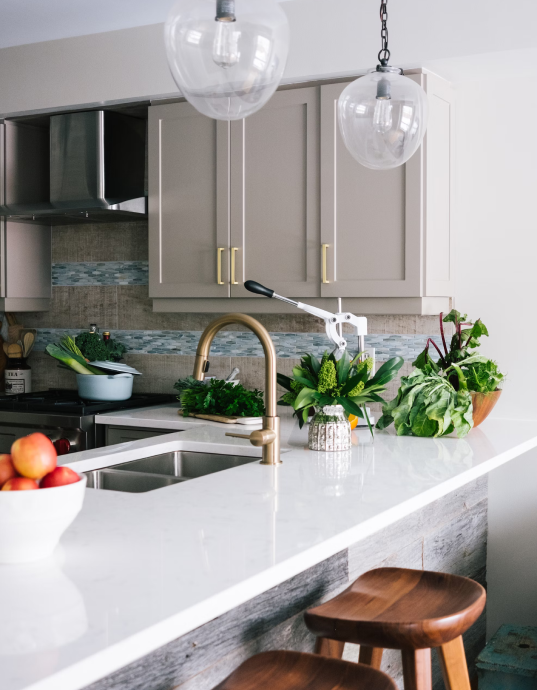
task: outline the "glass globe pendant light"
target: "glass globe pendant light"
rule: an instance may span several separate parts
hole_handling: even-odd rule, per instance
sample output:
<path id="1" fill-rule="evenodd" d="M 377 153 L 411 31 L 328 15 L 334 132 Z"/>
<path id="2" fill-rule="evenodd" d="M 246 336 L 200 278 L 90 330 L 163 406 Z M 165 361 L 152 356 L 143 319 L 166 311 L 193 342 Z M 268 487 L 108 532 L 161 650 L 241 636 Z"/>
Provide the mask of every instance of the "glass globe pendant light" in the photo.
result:
<path id="1" fill-rule="evenodd" d="M 387 11 L 387 0 L 382 0 L 380 8 L 382 47 L 378 55 L 380 64 L 371 72 L 348 85 L 340 96 L 338 104 L 338 118 L 340 130 L 346 146 L 353 157 L 364 166 L 373 169 L 390 169 L 404 164 L 416 151 L 420 145 L 426 131 L 428 112 L 427 97 L 421 86 L 403 75 L 403 70 L 389 66 L 390 52 L 388 48 Z"/>
<path id="2" fill-rule="evenodd" d="M 212 118 L 223 120 L 241 119 L 256 112 L 269 100 L 280 83 L 286 63 L 289 44 L 289 28 L 286 15 L 275 0 L 178 0 L 171 10 L 165 25 L 165 42 L 169 66 L 175 81 L 186 99 L 200 112 Z"/>

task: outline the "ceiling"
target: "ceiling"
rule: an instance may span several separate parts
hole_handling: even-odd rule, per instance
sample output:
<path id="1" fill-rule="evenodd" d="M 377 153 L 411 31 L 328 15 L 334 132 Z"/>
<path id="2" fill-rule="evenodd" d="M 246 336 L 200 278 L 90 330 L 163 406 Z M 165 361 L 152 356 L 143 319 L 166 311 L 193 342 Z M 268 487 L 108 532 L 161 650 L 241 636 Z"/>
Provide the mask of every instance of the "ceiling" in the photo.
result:
<path id="1" fill-rule="evenodd" d="M 97 33 L 164 22 L 174 0 L 0 0 L 0 48 Z"/>

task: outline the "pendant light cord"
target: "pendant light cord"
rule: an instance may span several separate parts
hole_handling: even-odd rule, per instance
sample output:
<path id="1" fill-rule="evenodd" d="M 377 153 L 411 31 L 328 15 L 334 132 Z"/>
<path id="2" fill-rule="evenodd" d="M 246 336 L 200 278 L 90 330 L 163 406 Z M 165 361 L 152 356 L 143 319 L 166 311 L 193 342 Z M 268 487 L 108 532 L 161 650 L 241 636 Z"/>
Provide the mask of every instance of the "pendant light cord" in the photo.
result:
<path id="1" fill-rule="evenodd" d="M 387 66 L 389 62 L 390 54 L 388 47 L 388 32 L 387 23 L 388 17 L 387 4 L 388 0 L 381 0 L 380 10 L 381 30 L 381 35 L 382 47 L 378 54 L 379 61 L 382 66 Z"/>

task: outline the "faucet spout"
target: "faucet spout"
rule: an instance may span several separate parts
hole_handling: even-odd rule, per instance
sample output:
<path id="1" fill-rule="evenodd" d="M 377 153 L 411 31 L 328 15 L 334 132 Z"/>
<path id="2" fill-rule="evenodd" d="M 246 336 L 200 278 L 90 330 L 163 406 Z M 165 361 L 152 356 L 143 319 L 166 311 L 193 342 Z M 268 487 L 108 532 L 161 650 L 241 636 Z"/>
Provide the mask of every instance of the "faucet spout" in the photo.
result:
<path id="1" fill-rule="evenodd" d="M 202 334 L 198 344 L 193 375 L 195 379 L 202 381 L 205 373 L 212 342 L 217 333 L 223 328 L 232 324 L 236 324 L 244 326 L 256 334 L 263 348 L 265 360 L 265 415 L 263 419 L 263 429 L 254 431 L 250 436 L 246 436 L 254 446 L 262 446 L 262 459 L 261 464 L 272 465 L 280 464 L 280 420 L 276 412 L 276 386 L 277 382 L 276 373 L 276 352 L 268 331 L 255 319 L 247 315 L 236 313 L 232 313 L 223 316 L 210 323 Z M 235 434 L 225 434 L 231 436 L 238 436 Z"/>

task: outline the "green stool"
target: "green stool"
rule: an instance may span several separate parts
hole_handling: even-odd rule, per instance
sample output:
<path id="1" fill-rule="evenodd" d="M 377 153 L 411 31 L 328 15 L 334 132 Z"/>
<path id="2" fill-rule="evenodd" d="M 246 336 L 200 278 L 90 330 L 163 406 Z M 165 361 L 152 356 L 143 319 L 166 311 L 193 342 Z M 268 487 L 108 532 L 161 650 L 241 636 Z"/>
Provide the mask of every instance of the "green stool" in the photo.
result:
<path id="1" fill-rule="evenodd" d="M 503 625 L 489 642 L 477 658 L 476 665 L 478 670 L 479 690 L 537 690 L 537 627 L 528 627 Z"/>

